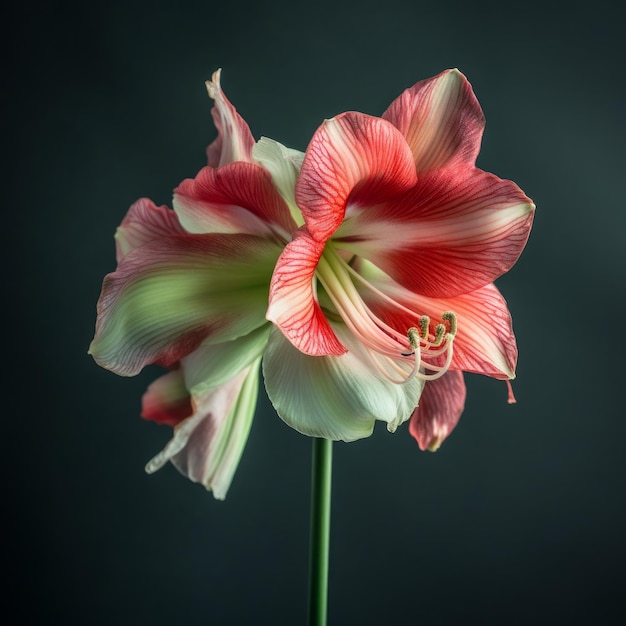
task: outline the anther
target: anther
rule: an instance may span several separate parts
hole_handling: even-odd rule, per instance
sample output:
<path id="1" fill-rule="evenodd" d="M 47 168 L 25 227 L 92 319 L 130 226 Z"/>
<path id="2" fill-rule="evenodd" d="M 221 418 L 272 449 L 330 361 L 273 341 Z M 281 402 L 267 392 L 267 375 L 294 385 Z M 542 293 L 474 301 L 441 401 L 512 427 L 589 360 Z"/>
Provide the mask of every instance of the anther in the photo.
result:
<path id="1" fill-rule="evenodd" d="M 407 333 L 410 345 L 412 349 L 410 352 L 402 352 L 401 355 L 404 356 L 409 356 L 413 355 L 419 346 L 420 332 L 416 327 L 412 327 L 408 329 Z"/>
<path id="2" fill-rule="evenodd" d="M 425 315 L 422 315 L 419 321 L 420 325 L 421 337 L 427 341 L 428 339 L 430 320 L 429 316 Z"/>
<path id="3" fill-rule="evenodd" d="M 451 311 L 447 311 L 442 314 L 442 320 L 449 322 L 450 327 L 449 334 L 455 336 L 457 331 L 457 318 L 455 313 Z"/>
<path id="4" fill-rule="evenodd" d="M 436 325 L 435 332 L 435 338 L 432 344 L 434 348 L 440 346 L 444 338 L 446 331 L 446 326 L 440 323 Z"/>

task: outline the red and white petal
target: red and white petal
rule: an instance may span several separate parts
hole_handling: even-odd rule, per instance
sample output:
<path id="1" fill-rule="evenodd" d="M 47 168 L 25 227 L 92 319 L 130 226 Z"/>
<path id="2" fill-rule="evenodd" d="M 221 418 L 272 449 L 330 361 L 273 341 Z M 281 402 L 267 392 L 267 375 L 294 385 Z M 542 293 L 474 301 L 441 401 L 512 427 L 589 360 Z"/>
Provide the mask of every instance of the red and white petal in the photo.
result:
<path id="1" fill-rule="evenodd" d="M 277 244 L 261 238 L 247 235 L 178 235 L 148 243 L 125 256 L 115 272 L 105 277 L 99 302 L 95 336 L 89 351 L 100 365 L 122 375 L 135 375 L 147 364 L 157 363 L 167 366 L 190 354 L 207 336 L 216 341 L 224 341 L 247 334 L 264 324 L 268 285 L 280 248 Z"/>
<path id="2" fill-rule="evenodd" d="M 392 197 L 412 187 L 417 179 L 413 158 L 405 140 L 393 125 L 381 119 L 354 112 L 348 112 L 326 121 L 315 133 L 307 149 L 296 186 L 296 199 L 310 234 L 318 241 L 326 241 L 342 223 L 348 204 L 352 207 L 368 206 Z"/>
<path id="3" fill-rule="evenodd" d="M 464 75 L 455 68 L 443 72 L 435 77 L 421 81 L 401 94 L 389 107 L 382 116 L 400 130 L 410 147 L 419 173 L 442 167 L 473 166 L 479 150 L 485 122 L 483 113 L 469 83 Z"/>
<path id="4" fill-rule="evenodd" d="M 206 85 L 209 96 L 216 102 L 211 112 L 218 134 L 217 138 L 208 146 L 207 150 L 208 166 L 217 167 L 237 161 L 252 161 L 251 155 L 254 139 L 247 124 L 237 112 L 235 108 L 226 97 L 221 88 L 220 80 L 221 74 L 221 68 L 213 74 L 211 81 L 207 81 Z"/>
<path id="5" fill-rule="evenodd" d="M 146 419 L 171 426 L 175 426 L 193 413 L 191 398 L 184 381 L 183 371 L 179 368 L 171 371 L 155 380 L 143 395 L 141 416 Z"/>
<path id="6" fill-rule="evenodd" d="M 390 280 L 371 278 L 370 282 L 389 298 L 419 316 L 426 315 L 430 317 L 430 332 L 435 336 L 435 327 L 444 312 L 453 311 L 457 318 L 457 332 L 454 341 L 452 368 L 485 375 L 499 379 L 514 379 L 518 353 L 510 315 L 506 302 L 496 287 L 490 284 L 474 291 L 451 298 L 431 298 L 413 293 Z M 365 293 L 364 299 L 373 312 L 399 332 L 403 332 L 419 323 L 417 319 L 382 297 Z"/>
<path id="7" fill-rule="evenodd" d="M 156 239 L 173 234 L 185 232 L 174 211 L 164 205 L 157 207 L 151 199 L 143 198 L 137 201 L 131 206 L 115 234 L 116 250 L 116 258 L 118 263 L 127 254 L 134 249 Z"/>
<path id="8" fill-rule="evenodd" d="M 341 325 L 337 324 L 334 329 L 350 350 L 343 355 L 310 357 L 296 348 L 276 329 L 272 329 L 263 361 L 263 372 L 267 394 L 278 414 L 289 426 L 306 435 L 336 440 L 351 441 L 369 436 L 377 419 L 387 423 L 389 431 L 394 431 L 397 425 L 409 419 L 419 400 L 424 382 L 415 378 L 405 384 L 396 384 L 382 377 L 372 365 L 364 347 Z"/>
<path id="9" fill-rule="evenodd" d="M 436 451 L 456 426 L 464 409 L 466 394 L 466 390 L 462 371 L 450 370 L 440 378 L 427 382 L 425 386 L 418 406 L 415 410 L 409 422 L 409 430 L 412 436 L 416 439 L 421 450 Z"/>
<path id="10" fill-rule="evenodd" d="M 202 484 L 211 491 L 216 499 L 224 499 L 227 493 L 247 441 L 255 410 L 258 392 L 258 370 L 259 360 L 220 386 L 211 388 L 194 397 L 194 414 L 175 427 L 174 436 L 161 452 L 150 461 L 145 468 L 148 473 L 154 473 L 169 461 L 184 475 L 191 480 Z"/>
<path id="11" fill-rule="evenodd" d="M 395 201 L 373 207 L 354 216 L 333 238 L 335 245 L 367 259 L 412 291 L 434 297 L 450 297 L 482 287 L 508 271 L 518 258 L 528 239 L 534 215 L 534 205 L 516 184 L 477 169 L 467 170 L 462 176 L 445 169 L 423 175 L 412 190 Z"/>
<path id="12" fill-rule="evenodd" d="M 238 162 L 226 165 L 218 169 L 207 167 L 203 168 L 194 179 L 185 179 L 175 191 L 173 205 L 180 222 L 189 233 L 247 233 L 266 237 L 276 230 L 283 238 L 287 238 L 296 227 L 288 207 L 273 184 L 270 173 L 258 164 Z"/>
<path id="13" fill-rule="evenodd" d="M 285 247 L 278 260 L 271 281 L 269 300 L 266 318 L 275 324 L 292 344 L 303 353 L 316 356 L 333 354 L 338 355 L 346 351 L 330 326 L 315 295 L 313 280 L 317 265 L 324 248 L 324 244 L 316 242 L 304 228 L 297 232 L 293 240 Z"/>

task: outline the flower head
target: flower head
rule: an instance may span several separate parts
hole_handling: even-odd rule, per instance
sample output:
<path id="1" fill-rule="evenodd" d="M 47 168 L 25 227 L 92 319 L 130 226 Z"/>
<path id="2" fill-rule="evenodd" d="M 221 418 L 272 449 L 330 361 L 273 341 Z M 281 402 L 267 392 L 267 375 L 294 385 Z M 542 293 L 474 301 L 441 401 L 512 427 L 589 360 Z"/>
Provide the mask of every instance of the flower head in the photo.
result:
<path id="1" fill-rule="evenodd" d="M 465 400 L 464 370 L 507 380 L 514 377 L 517 353 L 509 312 L 493 281 L 513 265 L 528 238 L 534 206 L 516 185 L 474 167 L 485 119 L 466 78 L 454 69 L 407 89 L 380 118 L 350 111 L 327 121 L 317 130 L 304 154 L 263 137 L 256 144 L 248 127 L 221 90 L 219 71 L 208 84 L 218 136 L 207 150 L 208 165 L 174 190 L 173 209 L 143 199 L 133 204 L 116 233 L 118 269 L 104 278 L 91 354 L 99 364 L 121 375 L 133 375 L 153 362 L 169 369 L 144 394 L 142 416 L 175 428 L 171 441 L 145 467 L 151 473 L 171 461 L 181 472 L 224 498 L 246 442 L 255 409 L 261 361 L 267 393 L 281 418 L 304 434 L 349 442 L 369 435 L 378 419 L 392 431 L 410 418 L 410 430 L 422 449 L 436 449 L 458 422 Z"/>

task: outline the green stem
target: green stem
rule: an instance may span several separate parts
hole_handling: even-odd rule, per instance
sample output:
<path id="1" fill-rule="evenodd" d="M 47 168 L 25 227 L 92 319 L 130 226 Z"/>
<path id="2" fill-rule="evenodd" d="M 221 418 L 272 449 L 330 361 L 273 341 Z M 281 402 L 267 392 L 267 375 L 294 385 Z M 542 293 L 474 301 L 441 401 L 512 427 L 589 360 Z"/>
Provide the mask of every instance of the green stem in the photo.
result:
<path id="1" fill-rule="evenodd" d="M 332 440 L 314 438 L 312 452 L 311 518 L 310 541 L 309 598 L 309 626 L 326 626 L 327 617 L 330 519 L 331 499 L 332 455 Z"/>

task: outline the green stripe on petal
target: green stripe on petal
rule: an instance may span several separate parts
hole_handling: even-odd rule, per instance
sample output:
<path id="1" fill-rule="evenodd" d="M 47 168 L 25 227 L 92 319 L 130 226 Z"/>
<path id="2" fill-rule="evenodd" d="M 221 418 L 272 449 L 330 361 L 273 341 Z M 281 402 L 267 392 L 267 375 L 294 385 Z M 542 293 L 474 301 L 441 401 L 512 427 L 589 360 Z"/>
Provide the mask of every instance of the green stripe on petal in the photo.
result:
<path id="1" fill-rule="evenodd" d="M 271 274 L 280 251 L 279 245 L 265 239 L 248 235 L 182 235 L 146 244 L 125 256 L 116 272 L 106 277 L 99 303 L 95 337 L 89 350 L 99 364 L 121 375 L 134 375 L 149 363 L 169 365 L 189 354 L 207 337 L 214 342 L 227 341 L 247 334 L 265 324 L 265 315 Z"/>
<path id="2" fill-rule="evenodd" d="M 260 358 L 267 343 L 271 326 L 268 322 L 247 335 L 231 341 L 217 344 L 211 343 L 205 343 L 188 356 L 181 360 L 185 384 L 191 394 L 196 395 L 201 393 L 210 387 L 222 385 L 248 366 L 255 360 Z"/>
<path id="3" fill-rule="evenodd" d="M 397 425 L 409 419 L 418 402 L 424 383 L 416 377 L 405 384 L 397 384 L 385 379 L 374 369 L 365 348 L 355 340 L 343 326 L 334 324 L 333 329 L 350 351 L 340 356 L 308 356 L 296 349 L 276 328 L 272 329 L 263 362 L 263 371 L 267 393 L 279 416 L 289 425 L 303 434 L 335 440 L 351 441 L 370 436 L 376 419 L 387 422 L 389 431 L 393 431 Z"/>

